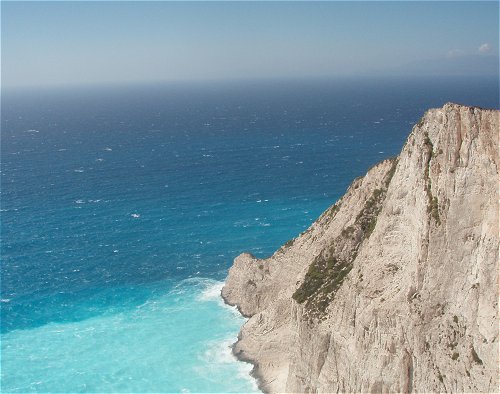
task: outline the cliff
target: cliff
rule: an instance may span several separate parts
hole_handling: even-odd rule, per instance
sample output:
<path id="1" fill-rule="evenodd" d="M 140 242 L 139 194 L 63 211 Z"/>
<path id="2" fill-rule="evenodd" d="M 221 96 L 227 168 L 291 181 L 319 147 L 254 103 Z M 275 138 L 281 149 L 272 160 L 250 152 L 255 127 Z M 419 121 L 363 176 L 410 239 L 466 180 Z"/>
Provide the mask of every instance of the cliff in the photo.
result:
<path id="1" fill-rule="evenodd" d="M 447 104 L 443 108 L 429 110 L 413 129 L 399 157 L 376 164 L 364 177 L 355 180 L 341 199 L 320 216 L 309 229 L 282 247 L 268 259 L 260 260 L 243 253 L 235 259 L 222 292 L 223 299 L 250 318 L 242 328 L 233 350 L 240 359 L 252 362 L 262 390 L 266 392 L 498 392 L 498 159 L 499 111 Z"/>

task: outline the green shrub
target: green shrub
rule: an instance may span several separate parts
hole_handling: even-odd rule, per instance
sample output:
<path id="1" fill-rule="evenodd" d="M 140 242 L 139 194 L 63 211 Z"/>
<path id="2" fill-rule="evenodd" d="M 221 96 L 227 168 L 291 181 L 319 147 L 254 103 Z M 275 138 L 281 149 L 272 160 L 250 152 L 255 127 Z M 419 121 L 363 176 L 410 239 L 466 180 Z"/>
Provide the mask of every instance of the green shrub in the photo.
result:
<path id="1" fill-rule="evenodd" d="M 306 312 L 311 313 L 308 317 L 320 317 L 334 298 L 351 270 L 359 248 L 362 242 L 369 238 L 377 223 L 377 217 L 380 212 L 384 200 L 386 196 L 387 188 L 394 174 L 397 164 L 397 159 L 392 159 L 391 168 L 387 171 L 384 181 L 385 187 L 375 189 L 357 216 L 354 224 L 344 228 L 329 250 L 322 255 L 317 256 L 309 267 L 303 281 L 291 297 L 300 304 L 305 303 Z M 327 214 L 333 213 L 338 209 L 334 205 Z M 356 233 L 355 241 L 346 240 Z M 339 245 L 339 251 L 343 250 L 340 256 L 335 245 Z M 345 246 L 349 247 L 346 251 Z M 359 279 L 362 280 L 362 274 Z"/>

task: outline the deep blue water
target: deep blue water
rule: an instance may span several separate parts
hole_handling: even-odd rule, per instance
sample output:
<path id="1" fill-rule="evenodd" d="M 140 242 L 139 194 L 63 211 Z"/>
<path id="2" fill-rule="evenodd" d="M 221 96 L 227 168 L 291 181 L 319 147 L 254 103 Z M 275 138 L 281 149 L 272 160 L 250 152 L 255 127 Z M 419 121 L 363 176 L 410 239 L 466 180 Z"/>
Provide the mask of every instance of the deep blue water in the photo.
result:
<path id="1" fill-rule="evenodd" d="M 319 214 L 341 196 L 351 181 L 381 159 L 398 154 L 411 128 L 427 108 L 441 106 L 448 101 L 498 108 L 498 80 L 481 78 L 441 79 L 378 79 L 176 84 L 2 92 L 1 169 L 1 378 L 2 392 L 245 392 L 257 389 L 248 375 L 251 366 L 234 361 L 229 349 L 243 320 L 234 310 L 223 305 L 217 294 L 234 257 L 245 250 L 263 258 L 309 226 Z"/>

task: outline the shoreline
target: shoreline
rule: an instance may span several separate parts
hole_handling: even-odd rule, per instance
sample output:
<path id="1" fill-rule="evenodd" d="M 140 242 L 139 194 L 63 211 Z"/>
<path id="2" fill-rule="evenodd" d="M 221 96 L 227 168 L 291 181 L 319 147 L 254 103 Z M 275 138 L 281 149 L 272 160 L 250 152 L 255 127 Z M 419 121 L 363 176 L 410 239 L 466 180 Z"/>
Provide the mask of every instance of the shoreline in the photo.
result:
<path id="1" fill-rule="evenodd" d="M 259 371 L 258 371 L 260 367 L 257 361 L 250 358 L 242 354 L 243 351 L 237 352 L 236 349 L 236 345 L 241 341 L 242 337 L 242 325 L 239 332 L 237 337 L 237 341 L 231 345 L 231 351 L 235 358 L 240 362 L 248 363 L 252 365 L 252 369 L 249 375 L 257 382 L 257 387 L 261 392 L 265 394 L 269 394 L 269 392 L 264 388 L 265 384 L 264 379 Z M 220 296 L 225 304 L 232 307 L 235 307 L 242 316 L 247 319 L 251 318 L 251 316 L 244 314 L 240 308 L 238 304 L 232 304 L 223 296 L 221 288 Z"/>

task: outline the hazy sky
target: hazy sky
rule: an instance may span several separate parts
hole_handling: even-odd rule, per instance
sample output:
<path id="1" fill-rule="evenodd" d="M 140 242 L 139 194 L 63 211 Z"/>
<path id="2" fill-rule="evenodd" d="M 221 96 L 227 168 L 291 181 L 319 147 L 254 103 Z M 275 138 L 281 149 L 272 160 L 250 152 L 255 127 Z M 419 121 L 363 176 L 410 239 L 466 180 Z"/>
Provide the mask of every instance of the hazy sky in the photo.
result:
<path id="1" fill-rule="evenodd" d="M 344 75 L 399 74 L 498 74 L 499 2 L 205 2 L 2 2 L 2 87 L 19 86 L 116 82 L 292 77 L 315 77 Z"/>

